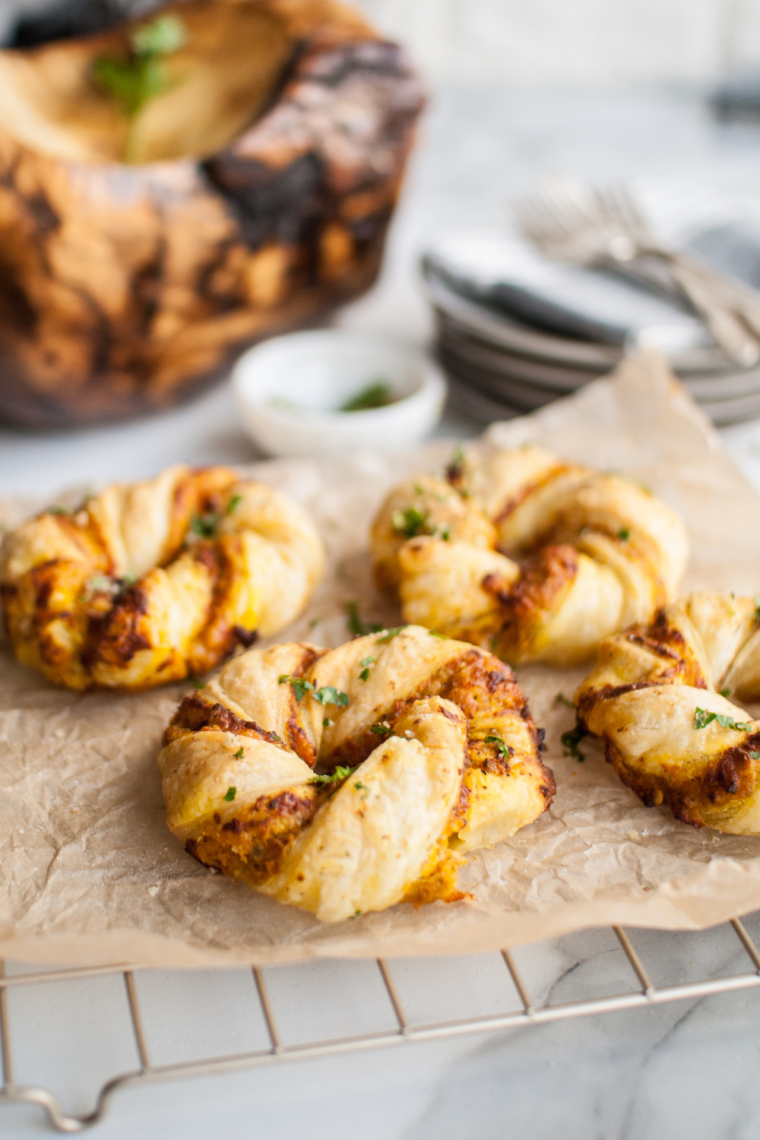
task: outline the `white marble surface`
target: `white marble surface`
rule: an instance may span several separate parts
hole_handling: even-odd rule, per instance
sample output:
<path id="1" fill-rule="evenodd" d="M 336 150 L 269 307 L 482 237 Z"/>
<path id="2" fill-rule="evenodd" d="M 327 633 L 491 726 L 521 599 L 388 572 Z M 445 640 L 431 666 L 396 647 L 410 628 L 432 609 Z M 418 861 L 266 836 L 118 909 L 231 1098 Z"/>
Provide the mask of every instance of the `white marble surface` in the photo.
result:
<path id="1" fill-rule="evenodd" d="M 760 989 L 474 1038 L 463 1038 L 120 1093 L 96 1134 L 101 1140 L 205 1138 L 231 1129 L 244 1136 L 332 1140 L 495 1140 L 518 1135 L 533 1140 L 750 1140 L 760 1127 L 759 1038 Z M 340 318 L 349 326 L 390 330 L 419 343 L 429 334 L 428 316 L 414 280 L 413 257 L 428 232 L 450 222 L 499 219 L 509 195 L 546 170 L 569 169 L 598 178 L 646 175 L 702 179 L 747 193 L 760 192 L 760 132 L 716 129 L 697 98 L 674 92 L 604 92 L 563 96 L 448 90 L 435 100 L 394 229 L 391 257 L 379 288 Z M 224 386 L 193 405 L 145 423 L 46 437 L 0 429 L 0 493 L 53 494 L 57 487 L 148 474 L 174 459 L 241 462 L 255 454 L 238 427 L 228 390 Z M 14 990 L 9 1001 L 17 1080 L 49 1085 L 60 1092 L 67 1109 L 87 1110 L 99 1085 L 113 1073 L 135 1065 L 134 1048 L 127 1033 L 125 994 L 118 978 Z M 246 970 L 138 977 L 138 990 L 145 1009 L 149 1046 L 156 1062 L 257 1047 L 263 1030 Z M 275 1007 L 289 1041 L 390 1026 L 390 1010 L 373 963 L 328 963 L 268 971 Z M 516 995 L 497 957 L 395 962 L 394 976 L 414 1022 L 516 1008 Z M 633 989 L 636 981 L 611 933 L 602 930 L 516 951 L 535 1000 L 568 1001 Z M 752 967 L 729 927 L 706 933 L 674 936 L 644 931 L 631 933 L 656 985 L 746 971 Z M 760 422 L 722 432 L 725 444 L 759 488 L 760 484 Z M 39 1109 L 0 1108 L 0 1134 L 14 1138 L 39 1135 L 45 1130 Z M 476 431 L 474 422 L 449 417 L 441 430 L 451 435 Z M 748 923 L 760 939 L 760 915 Z"/>

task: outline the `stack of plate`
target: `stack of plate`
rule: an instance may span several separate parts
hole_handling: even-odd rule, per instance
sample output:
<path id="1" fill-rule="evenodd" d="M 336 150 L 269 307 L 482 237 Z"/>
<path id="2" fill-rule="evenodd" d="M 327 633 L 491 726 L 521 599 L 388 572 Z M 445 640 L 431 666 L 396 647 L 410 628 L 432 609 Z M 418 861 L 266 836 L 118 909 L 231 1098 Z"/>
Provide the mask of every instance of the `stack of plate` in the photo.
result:
<path id="1" fill-rule="evenodd" d="M 423 277 L 436 318 L 438 356 L 449 376 L 453 404 L 485 422 L 531 411 L 610 371 L 628 353 L 646 345 L 660 348 L 692 396 L 718 425 L 733 423 L 760 415 L 760 366 L 741 368 L 727 359 L 695 316 L 664 295 L 658 296 L 616 276 L 550 263 L 514 236 L 502 232 L 465 231 L 450 233 L 431 244 L 423 260 Z M 737 222 L 713 219 L 691 232 L 687 244 L 725 270 L 725 253 L 737 245 Z M 745 218 L 739 241 L 746 263 L 732 266 L 736 275 L 755 285 L 760 277 L 760 226 L 748 231 Z"/>

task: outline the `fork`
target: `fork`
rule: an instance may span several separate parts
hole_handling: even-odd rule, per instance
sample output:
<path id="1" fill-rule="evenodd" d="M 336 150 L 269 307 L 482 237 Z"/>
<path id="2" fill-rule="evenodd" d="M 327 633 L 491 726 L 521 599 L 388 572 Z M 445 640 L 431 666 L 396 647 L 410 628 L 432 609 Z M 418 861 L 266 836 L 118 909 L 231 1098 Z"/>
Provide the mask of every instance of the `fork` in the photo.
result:
<path id="1" fill-rule="evenodd" d="M 707 326 L 716 342 L 733 361 L 747 368 L 760 360 L 760 297 L 752 290 L 724 277 L 697 259 L 665 244 L 657 237 L 632 196 L 624 186 L 602 191 L 579 181 L 563 178 L 544 181 L 533 198 L 514 202 L 515 217 L 524 235 L 546 254 L 555 259 L 591 266 L 612 266 L 645 281 L 685 297 Z"/>

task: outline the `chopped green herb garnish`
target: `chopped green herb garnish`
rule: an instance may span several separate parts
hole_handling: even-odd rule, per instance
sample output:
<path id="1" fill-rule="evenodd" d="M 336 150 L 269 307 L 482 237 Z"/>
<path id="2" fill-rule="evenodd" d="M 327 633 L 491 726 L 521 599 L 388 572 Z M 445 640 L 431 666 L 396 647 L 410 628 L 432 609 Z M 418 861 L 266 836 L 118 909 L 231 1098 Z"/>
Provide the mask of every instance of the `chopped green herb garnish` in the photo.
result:
<path id="1" fill-rule="evenodd" d="M 370 727 L 370 732 L 379 735 L 390 735 L 394 730 L 385 722 L 381 722 Z"/>
<path id="2" fill-rule="evenodd" d="M 94 592 L 113 592 L 118 588 L 115 581 L 107 576 L 103 575 L 94 575 L 87 579 L 86 585 L 89 591 Z"/>
<path id="3" fill-rule="evenodd" d="M 359 675 L 360 679 L 366 682 L 369 678 L 371 673 L 371 666 L 375 663 L 376 659 L 374 656 L 369 656 L 361 659 L 361 664 L 363 667 Z"/>
<path id="4" fill-rule="evenodd" d="M 751 751 L 750 750 L 749 755 L 752 759 L 756 760 L 760 759 L 760 753 L 759 753 L 755 751 Z"/>
<path id="5" fill-rule="evenodd" d="M 366 623 L 362 621 L 359 615 L 357 602 L 349 601 L 344 604 L 347 612 L 349 630 L 355 636 L 364 636 L 381 631 L 384 627 L 376 623 Z"/>
<path id="6" fill-rule="evenodd" d="M 490 735 L 486 735 L 484 739 L 485 743 L 492 743 L 496 745 L 498 751 L 504 759 L 509 759 L 514 753 L 514 749 L 506 744 L 500 736 L 491 734 Z"/>
<path id="7" fill-rule="evenodd" d="M 394 402 L 392 390 L 389 384 L 381 379 L 372 382 L 341 405 L 339 410 L 343 412 L 350 412 L 373 409 L 386 406 Z"/>
<path id="8" fill-rule="evenodd" d="M 377 644 L 381 644 L 390 642 L 408 627 L 406 624 L 398 627 L 395 627 L 386 631 L 383 636 L 377 639 Z"/>
<path id="9" fill-rule="evenodd" d="M 234 754 L 234 758 L 242 758 L 244 754 L 244 750 L 243 746 L 240 746 L 236 752 Z"/>
<path id="10" fill-rule="evenodd" d="M 414 490 L 417 495 L 421 495 L 425 494 L 425 489 L 417 482 L 414 486 Z"/>
<path id="11" fill-rule="evenodd" d="M 575 706 L 572 700 L 568 699 L 562 692 L 557 692 L 555 699 L 555 703 L 563 705 L 571 709 L 575 710 Z"/>
<path id="12" fill-rule="evenodd" d="M 356 781 L 354 785 L 355 789 L 360 790 L 368 790 L 368 789 L 367 785 L 362 784 L 360 781 Z"/>
<path id="13" fill-rule="evenodd" d="M 199 690 L 205 688 L 205 682 L 197 677 L 190 677 L 188 679 L 195 689 Z"/>
<path id="14" fill-rule="evenodd" d="M 313 698 L 321 704 L 324 705 L 332 704 L 343 707 L 347 707 L 350 702 L 348 694 L 332 686 L 324 686 L 312 691 Z"/>
<path id="15" fill-rule="evenodd" d="M 120 580 L 126 588 L 132 585 L 137 581 L 137 575 L 130 573 L 126 573 L 122 575 Z"/>
<path id="16" fill-rule="evenodd" d="M 729 688 L 725 688 L 720 690 L 720 695 L 726 698 L 730 697 L 732 690 Z"/>
<path id="17" fill-rule="evenodd" d="M 585 762 L 585 756 L 581 751 L 579 747 L 580 742 L 587 734 L 586 730 L 579 725 L 563 733 L 560 738 L 563 748 L 563 754 L 567 757 L 573 758 L 579 762 Z"/>
<path id="18" fill-rule="evenodd" d="M 622 527 L 618 532 L 617 537 L 622 541 L 627 541 L 630 537 L 630 532 L 629 528 Z"/>
<path id="19" fill-rule="evenodd" d="M 234 494 L 230 500 L 227 507 L 227 513 L 230 514 L 234 512 L 242 501 L 242 494 Z"/>
<path id="20" fill-rule="evenodd" d="M 371 672 L 369 668 L 364 668 L 359 675 L 360 679 L 366 682 L 369 678 Z"/>
<path id="21" fill-rule="evenodd" d="M 60 515 L 67 515 L 70 513 L 65 507 L 58 505 L 55 505 L 48 507 L 46 513 L 62 516 Z"/>
<path id="22" fill-rule="evenodd" d="M 220 516 L 218 512 L 207 512 L 206 514 L 193 516 L 190 522 L 190 529 L 192 533 L 200 537 L 211 538 L 213 537 L 217 526 L 220 520 Z"/>
<path id="23" fill-rule="evenodd" d="M 423 534 L 431 534 L 432 532 L 429 522 L 430 512 L 426 510 L 421 512 L 417 507 L 412 506 L 404 510 L 394 510 L 392 517 L 393 530 L 397 533 L 403 534 L 407 539 Z"/>
<path id="24" fill-rule="evenodd" d="M 318 786 L 322 787 L 345 780 L 360 766 L 358 765 L 351 767 L 347 767 L 337 766 L 332 773 L 325 775 L 315 774 L 309 782 Z"/>
<path id="25" fill-rule="evenodd" d="M 185 25 L 177 15 L 166 14 L 134 29 L 130 35 L 130 50 L 127 58 L 103 56 L 95 60 L 92 67 L 92 76 L 98 86 L 118 103 L 129 124 L 124 149 L 124 162 L 135 161 L 135 126 L 138 116 L 149 101 L 167 90 L 171 84 L 162 58 L 177 51 L 187 40 Z"/>
<path id="26" fill-rule="evenodd" d="M 235 786 L 230 786 L 227 791 L 223 797 L 225 801 L 230 802 L 235 799 L 237 790 Z"/>
<path id="27" fill-rule="evenodd" d="M 440 536 L 443 541 L 449 541 L 451 536 L 451 527 L 449 523 L 442 528 L 440 532 Z"/>
<path id="28" fill-rule="evenodd" d="M 753 600 L 754 604 L 754 622 L 760 622 L 760 596 L 756 595 Z"/>
<path id="29" fill-rule="evenodd" d="M 444 640 L 450 639 L 445 635 L 435 630 L 431 630 L 428 631 L 430 635 L 439 639 Z"/>
<path id="30" fill-rule="evenodd" d="M 714 721 L 717 721 L 720 726 L 724 728 L 729 728 L 741 731 L 752 731 L 752 725 L 748 722 L 739 722 L 729 715 L 712 712 L 697 707 L 694 714 L 693 725 L 694 730 L 700 730 L 704 728 Z"/>
<path id="31" fill-rule="evenodd" d="M 330 718 L 326 717 L 325 716 L 322 723 L 323 727 L 327 728 L 332 726 L 333 722 Z"/>
<path id="32" fill-rule="evenodd" d="M 290 684 L 294 691 L 296 697 L 297 703 L 300 703 L 306 694 L 314 689 L 313 684 L 304 678 L 294 677 L 288 674 L 279 675 L 278 684 Z"/>

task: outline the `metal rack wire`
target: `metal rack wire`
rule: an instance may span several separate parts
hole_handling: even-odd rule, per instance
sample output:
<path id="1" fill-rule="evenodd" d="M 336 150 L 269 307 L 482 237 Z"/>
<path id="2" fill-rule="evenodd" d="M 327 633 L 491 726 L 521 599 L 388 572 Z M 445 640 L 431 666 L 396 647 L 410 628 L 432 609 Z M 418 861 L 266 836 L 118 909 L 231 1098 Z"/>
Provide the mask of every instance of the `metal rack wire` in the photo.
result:
<path id="1" fill-rule="evenodd" d="M 0 1044 L 3 1068 L 3 1085 L 0 1091 L 0 1104 L 33 1104 L 42 1108 L 52 1129 L 70 1133 L 83 1131 L 103 1119 L 115 1091 L 126 1087 L 176 1079 L 216 1075 L 251 1068 L 378 1048 L 487 1032 L 708 996 L 760 985 L 760 951 L 739 918 L 729 923 L 752 966 L 752 971 L 665 986 L 654 986 L 627 933 L 621 927 L 611 927 L 639 984 L 637 988 L 614 995 L 557 1004 L 535 1004 L 509 949 L 501 950 L 501 958 L 522 1004 L 522 1010 L 412 1026 L 408 1018 L 393 976 L 392 961 L 375 959 L 396 1023 L 396 1028 L 352 1036 L 328 1038 L 295 1045 L 284 1044 L 262 968 L 251 966 L 256 992 L 269 1039 L 269 1048 L 227 1056 L 211 1056 L 198 1061 L 163 1064 L 152 1063 L 133 971 L 123 966 L 59 969 L 8 977 L 0 961 Z M 47 983 L 121 974 L 123 980 L 139 1068 L 116 1075 L 101 1087 L 92 1111 L 82 1115 L 65 1114 L 56 1096 L 46 1088 L 14 1083 L 13 1046 L 8 1007 L 9 990 L 18 986 L 41 986 Z"/>

